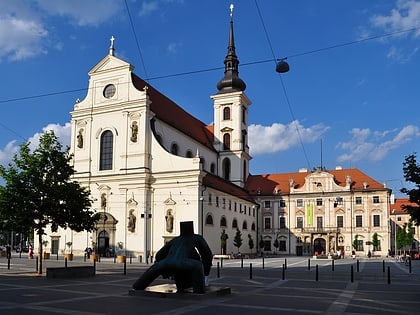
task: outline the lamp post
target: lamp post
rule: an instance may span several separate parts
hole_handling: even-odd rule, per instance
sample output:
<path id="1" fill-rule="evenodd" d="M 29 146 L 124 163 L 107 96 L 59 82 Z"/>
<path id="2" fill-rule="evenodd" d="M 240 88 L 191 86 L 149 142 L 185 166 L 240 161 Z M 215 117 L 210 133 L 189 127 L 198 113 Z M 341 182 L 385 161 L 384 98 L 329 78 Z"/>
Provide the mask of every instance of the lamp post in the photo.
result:
<path id="1" fill-rule="evenodd" d="M 394 209 L 393 208 L 392 213 L 394 216 L 394 222 L 393 226 L 394 234 L 393 232 L 394 236 L 394 257 L 396 257 L 397 251 L 397 243 L 396 234 L 397 230 L 396 219 L 396 209 Z"/>

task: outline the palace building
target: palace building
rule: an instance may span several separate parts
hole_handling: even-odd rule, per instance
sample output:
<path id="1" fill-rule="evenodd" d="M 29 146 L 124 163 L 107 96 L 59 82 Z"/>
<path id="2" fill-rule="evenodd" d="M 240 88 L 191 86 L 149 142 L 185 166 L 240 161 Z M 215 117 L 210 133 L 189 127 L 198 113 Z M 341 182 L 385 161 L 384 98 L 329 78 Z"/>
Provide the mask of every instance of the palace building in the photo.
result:
<path id="1" fill-rule="evenodd" d="M 309 255 L 341 251 L 349 256 L 355 243 L 358 254 L 371 250 L 380 255 L 386 255 L 392 243 L 390 236 L 390 214 L 391 190 L 357 169 L 314 170 L 283 174 L 250 175 L 250 160 L 248 137 L 248 119 L 251 102 L 245 93 L 246 84 L 239 76 L 238 68 L 239 62 L 235 49 L 232 15 L 230 20 L 228 50 L 224 62 L 225 68 L 212 99 L 214 112 L 213 125 L 206 125 L 134 73 L 134 66 L 114 55 L 114 38 L 112 38 L 108 54 L 89 71 L 89 85 L 87 94 L 83 100 L 77 101 L 71 114 L 71 151 L 74 155 L 75 180 L 90 189 L 93 202 L 92 207 L 101 216 L 92 233 L 63 230 L 46 234 L 53 253 L 62 253 L 69 242 L 74 254 L 82 254 L 87 247 L 94 247 L 102 255 L 121 250 L 127 255 L 148 261 L 166 242 L 179 234 L 179 222 L 193 220 L 195 232 L 204 236 L 215 254 L 236 252 L 251 253 L 261 252 L 297 255 Z M 239 248 L 235 247 L 233 241 L 238 230 L 242 235 L 243 245 Z M 228 236 L 225 248 L 221 248 L 221 233 Z M 372 247 L 372 238 L 375 233 L 379 243 Z M 249 239 L 254 246 L 249 247 Z"/>

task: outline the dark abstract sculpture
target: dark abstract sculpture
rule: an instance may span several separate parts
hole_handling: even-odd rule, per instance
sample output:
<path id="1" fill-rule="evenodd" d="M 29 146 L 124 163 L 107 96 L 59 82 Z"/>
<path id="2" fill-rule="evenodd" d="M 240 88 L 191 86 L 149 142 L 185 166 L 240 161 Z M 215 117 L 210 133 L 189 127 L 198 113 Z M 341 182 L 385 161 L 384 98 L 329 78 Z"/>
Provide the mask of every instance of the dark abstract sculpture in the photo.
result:
<path id="1" fill-rule="evenodd" d="M 212 253 L 207 243 L 203 237 L 193 233 L 193 221 L 180 222 L 181 234 L 170 241 L 155 254 L 156 261 L 133 285 L 133 290 L 145 290 L 157 277 L 161 275 L 165 278 L 174 277 L 178 293 L 182 292 L 186 289 L 192 287 L 194 293 L 204 293 L 205 282 L 204 277 L 209 275 L 212 262 Z"/>

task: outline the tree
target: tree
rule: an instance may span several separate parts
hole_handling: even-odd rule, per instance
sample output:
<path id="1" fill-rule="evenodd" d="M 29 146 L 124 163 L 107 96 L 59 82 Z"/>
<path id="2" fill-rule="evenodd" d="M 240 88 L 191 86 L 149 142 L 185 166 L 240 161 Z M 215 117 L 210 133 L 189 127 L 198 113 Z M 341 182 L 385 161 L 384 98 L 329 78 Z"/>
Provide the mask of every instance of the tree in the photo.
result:
<path id="1" fill-rule="evenodd" d="M 236 233 L 234 238 L 234 242 L 233 243 L 236 248 L 237 246 L 238 252 L 239 254 L 239 249 L 242 245 L 243 241 L 242 239 L 242 235 L 239 229 L 240 228 L 236 228 Z"/>
<path id="2" fill-rule="evenodd" d="M 273 245 L 276 250 L 277 251 L 280 245 L 278 240 L 277 237 L 273 243 Z"/>
<path id="3" fill-rule="evenodd" d="M 374 251 L 378 250 L 379 244 L 378 234 L 375 232 L 372 237 L 371 243 L 373 247 L 373 251 Z"/>
<path id="4" fill-rule="evenodd" d="M 411 246 L 413 242 L 414 238 L 414 230 L 413 225 L 411 221 L 404 223 L 403 227 L 397 230 L 396 239 L 397 244 L 397 248 L 399 249 Z"/>
<path id="5" fill-rule="evenodd" d="M 254 242 L 251 235 L 249 233 L 248 236 L 248 245 L 252 255 L 252 251 L 254 247 Z"/>
<path id="6" fill-rule="evenodd" d="M 352 245 L 353 249 L 357 251 L 358 247 L 358 235 L 356 234 L 353 241 Z"/>
<path id="7" fill-rule="evenodd" d="M 54 233 L 60 227 L 65 229 L 70 228 L 77 232 L 85 230 L 91 231 L 97 218 L 91 208 L 90 192 L 71 179 L 75 172 L 74 167 L 70 164 L 72 157 L 68 148 L 64 150 L 54 133 L 50 131 L 41 135 L 38 146 L 32 151 L 29 142 L 21 145 L 19 150 L 7 167 L 0 166 L 0 175 L 5 181 L 5 185 L 0 191 L 0 215 L 4 226 L 16 229 L 17 224 L 21 230 L 29 230 L 33 228 L 39 239 L 38 273 L 42 274 L 42 238 L 48 225 Z"/>
<path id="8" fill-rule="evenodd" d="M 409 198 L 411 205 L 402 205 L 402 209 L 406 211 L 410 215 L 411 219 L 416 226 L 420 226 L 420 166 L 416 160 L 416 154 L 412 154 L 405 157 L 405 161 L 403 163 L 403 171 L 405 180 L 414 184 L 415 188 L 410 189 L 406 188 L 402 188 L 400 192 L 407 194 Z"/>
<path id="9" fill-rule="evenodd" d="M 225 233 L 225 229 L 223 229 L 221 235 L 220 239 L 221 245 L 221 254 L 224 255 L 226 254 L 226 250 L 227 240 L 229 238 L 228 234 Z"/>
<path id="10" fill-rule="evenodd" d="M 261 235 L 260 237 L 259 246 L 261 251 L 263 252 L 265 245 L 264 241 Z"/>

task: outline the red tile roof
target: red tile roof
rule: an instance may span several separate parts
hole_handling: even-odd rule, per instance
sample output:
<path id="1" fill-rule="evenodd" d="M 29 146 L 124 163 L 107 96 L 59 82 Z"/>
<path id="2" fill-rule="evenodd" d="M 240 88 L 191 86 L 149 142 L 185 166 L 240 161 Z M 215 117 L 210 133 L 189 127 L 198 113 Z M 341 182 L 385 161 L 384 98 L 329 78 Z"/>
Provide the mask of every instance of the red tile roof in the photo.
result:
<path id="1" fill-rule="evenodd" d="M 296 172 L 292 173 L 271 174 L 255 175 L 250 175 L 245 188 L 249 191 L 251 195 L 271 195 L 275 194 L 275 190 L 277 190 L 279 194 L 286 194 L 290 193 L 290 180 L 293 179 L 294 184 L 294 188 L 301 188 L 305 182 L 305 177 L 312 173 L 310 172 Z M 383 184 L 376 181 L 358 169 L 351 169 L 329 170 L 327 172 L 333 175 L 336 184 L 345 188 L 346 176 L 350 176 L 352 181 L 351 186 L 353 190 L 360 190 L 364 189 L 364 182 L 366 182 L 368 190 L 384 189 Z"/>
<path id="2" fill-rule="evenodd" d="M 145 86 L 149 87 L 147 91 L 151 102 L 150 108 L 159 120 L 160 120 L 175 128 L 196 141 L 204 145 L 211 150 L 214 151 L 213 142 L 214 136 L 212 127 L 206 125 L 202 122 L 188 113 L 179 106 L 177 104 L 161 93 L 148 83 L 147 83 L 132 72 L 132 80 L 135 87 L 139 90 L 143 90 Z"/>
<path id="3" fill-rule="evenodd" d="M 406 212 L 402 209 L 402 205 L 418 206 L 418 205 L 409 201 L 409 198 L 396 198 L 393 204 L 390 204 L 390 215 L 396 214 L 398 215 L 400 215 L 409 214 Z M 393 211 L 395 208 L 395 212 L 393 214 Z"/>

